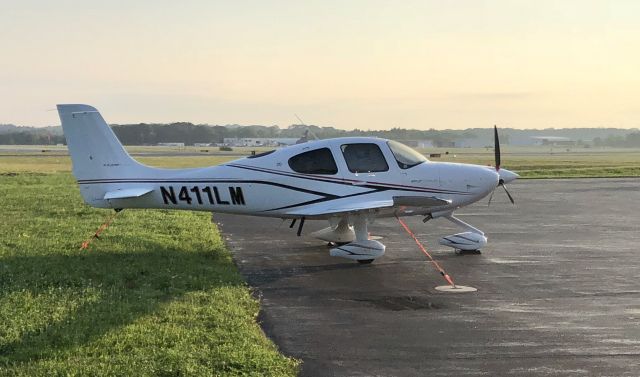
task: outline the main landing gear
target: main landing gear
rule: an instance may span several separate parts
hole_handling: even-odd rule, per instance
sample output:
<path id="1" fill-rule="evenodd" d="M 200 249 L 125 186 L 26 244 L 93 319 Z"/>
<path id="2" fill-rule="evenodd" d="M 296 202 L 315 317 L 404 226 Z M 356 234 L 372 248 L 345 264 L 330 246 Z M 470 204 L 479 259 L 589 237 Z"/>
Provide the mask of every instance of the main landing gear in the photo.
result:
<path id="1" fill-rule="evenodd" d="M 385 246 L 378 241 L 369 239 L 368 224 L 372 221 L 365 215 L 355 215 L 351 216 L 345 216 L 336 221 L 333 221 L 332 226 L 310 234 L 315 237 L 329 242 L 331 246 L 335 246 L 330 251 L 330 255 L 355 260 L 362 264 L 370 264 L 385 253 Z"/>
<path id="2" fill-rule="evenodd" d="M 328 242 L 327 246 L 334 248 L 343 246 L 348 244 L 350 243 L 344 242 Z M 370 264 L 376 259 L 357 259 L 357 262 L 361 264 Z"/>
<path id="3" fill-rule="evenodd" d="M 330 220 L 331 226 L 310 234 L 314 237 L 328 242 L 330 248 L 330 255 L 355 260 L 362 264 L 369 264 L 385 254 L 385 245 L 376 240 L 370 239 L 368 231 L 368 226 L 373 220 L 367 214 L 345 216 Z M 481 250 L 487 243 L 487 239 L 483 232 L 469 224 L 457 218 L 451 213 L 445 213 L 438 216 L 427 216 L 426 220 L 442 217 L 467 231 L 443 237 L 438 241 L 441 245 L 453 248 L 458 255 L 476 255 L 481 254 Z"/>

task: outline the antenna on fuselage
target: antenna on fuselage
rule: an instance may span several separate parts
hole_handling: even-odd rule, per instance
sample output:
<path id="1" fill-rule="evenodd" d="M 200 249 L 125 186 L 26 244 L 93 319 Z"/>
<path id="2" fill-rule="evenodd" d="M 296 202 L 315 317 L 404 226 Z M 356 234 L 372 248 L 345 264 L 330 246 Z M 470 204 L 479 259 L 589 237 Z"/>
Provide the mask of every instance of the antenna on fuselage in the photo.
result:
<path id="1" fill-rule="evenodd" d="M 309 127 L 298 115 L 294 113 L 294 115 L 298 120 L 301 124 L 307 127 L 304 137 L 307 141 L 308 139 L 308 133 L 309 133 L 313 136 L 315 140 L 319 140 L 319 139 L 315 133 L 313 133 Z"/>

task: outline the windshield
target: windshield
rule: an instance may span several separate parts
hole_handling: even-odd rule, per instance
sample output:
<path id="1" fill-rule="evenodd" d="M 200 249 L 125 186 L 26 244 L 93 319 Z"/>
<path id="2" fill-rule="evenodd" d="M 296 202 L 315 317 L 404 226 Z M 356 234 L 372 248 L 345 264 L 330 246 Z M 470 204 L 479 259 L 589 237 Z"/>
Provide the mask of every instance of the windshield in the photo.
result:
<path id="1" fill-rule="evenodd" d="M 423 155 L 411 148 L 401 143 L 394 141 L 388 141 L 388 144 L 398 164 L 401 169 L 407 169 L 427 161 L 427 160 Z"/>

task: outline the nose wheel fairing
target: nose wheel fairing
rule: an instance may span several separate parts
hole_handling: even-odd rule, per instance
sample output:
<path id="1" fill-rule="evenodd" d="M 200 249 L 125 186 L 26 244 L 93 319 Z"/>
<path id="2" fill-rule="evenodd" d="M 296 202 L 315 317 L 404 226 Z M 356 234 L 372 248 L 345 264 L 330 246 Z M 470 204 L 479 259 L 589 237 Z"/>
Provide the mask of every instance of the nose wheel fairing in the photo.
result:
<path id="1" fill-rule="evenodd" d="M 467 231 L 440 238 L 439 242 L 441 245 L 453 248 L 457 251 L 477 251 L 477 252 L 487 244 L 487 238 L 482 231 L 461 220 L 449 213 L 441 217 L 443 217 L 456 225 L 461 227 Z"/>
<path id="2" fill-rule="evenodd" d="M 443 237 L 439 240 L 440 245 L 447 246 L 453 248 L 457 250 L 466 251 L 478 251 L 482 248 L 487 245 L 487 238 L 483 235 L 471 232 L 463 232 L 452 235 Z"/>

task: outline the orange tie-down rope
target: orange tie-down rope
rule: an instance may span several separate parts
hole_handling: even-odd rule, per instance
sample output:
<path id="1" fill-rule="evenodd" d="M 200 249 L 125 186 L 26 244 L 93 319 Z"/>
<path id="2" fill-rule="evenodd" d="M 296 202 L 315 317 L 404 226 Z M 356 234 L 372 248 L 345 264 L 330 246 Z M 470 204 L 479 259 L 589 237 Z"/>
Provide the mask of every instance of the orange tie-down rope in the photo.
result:
<path id="1" fill-rule="evenodd" d="M 121 211 L 123 209 L 116 209 L 114 213 L 108 216 L 106 221 L 101 225 L 93 235 L 83 242 L 80 248 L 80 250 L 86 250 L 94 239 L 100 239 L 99 236 L 111 223 L 114 219 Z"/>
<path id="2" fill-rule="evenodd" d="M 452 279 L 438 263 L 434 259 L 431 255 L 417 238 L 414 234 L 409 228 L 403 220 L 401 220 L 396 214 L 396 218 L 401 225 L 407 233 L 411 236 L 418 246 L 423 253 L 429 258 L 431 262 L 438 271 L 453 288 L 457 288 L 456 287 Z"/>

